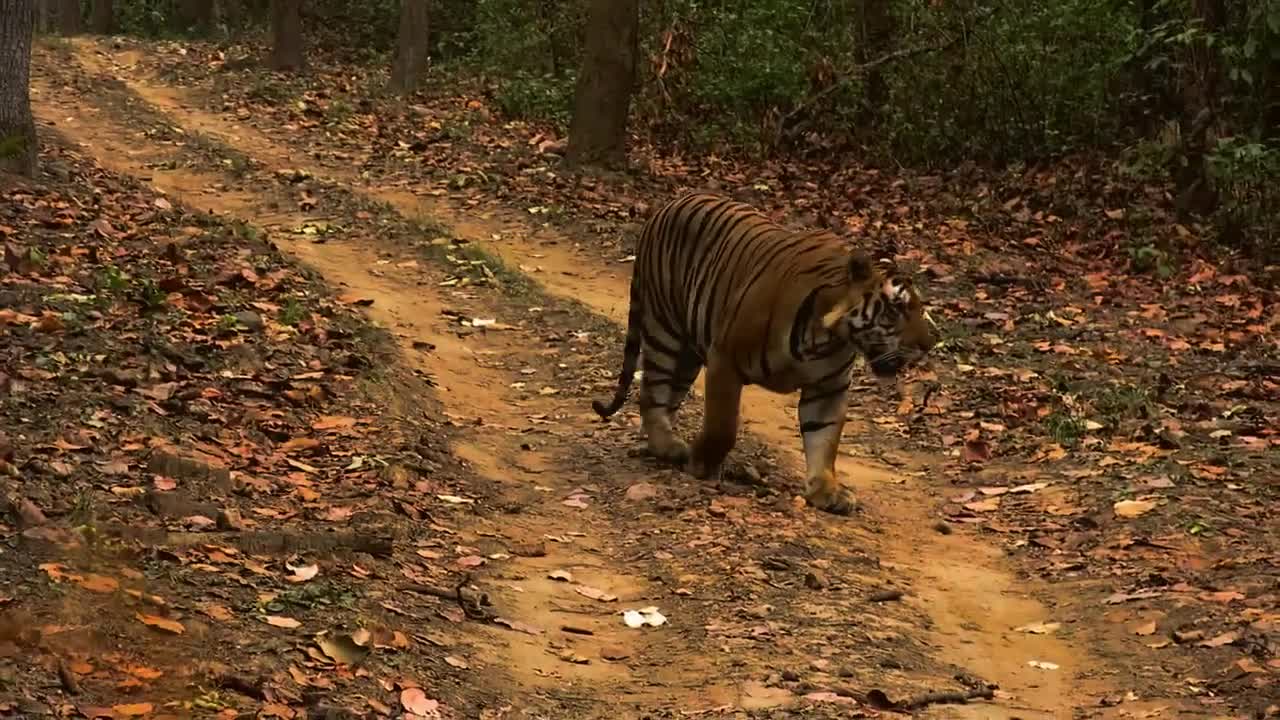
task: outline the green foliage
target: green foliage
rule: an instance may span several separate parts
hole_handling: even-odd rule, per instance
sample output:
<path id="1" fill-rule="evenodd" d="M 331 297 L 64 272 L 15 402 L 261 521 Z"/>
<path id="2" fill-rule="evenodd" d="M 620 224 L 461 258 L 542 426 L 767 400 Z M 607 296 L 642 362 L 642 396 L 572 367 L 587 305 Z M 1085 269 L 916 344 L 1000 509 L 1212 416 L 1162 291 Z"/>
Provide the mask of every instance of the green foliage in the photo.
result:
<path id="1" fill-rule="evenodd" d="M 853 2 L 796 3 L 776 0 L 738 3 L 711 3 L 683 0 L 667 5 L 667 15 L 646 18 L 653 27 L 644 33 L 647 54 L 666 63 L 661 82 L 650 85 L 651 111 L 656 117 L 668 112 L 680 117 L 692 140 L 770 141 L 777 129 L 775 120 L 801 103 L 815 90 L 814 81 L 831 82 L 832 64 L 846 63 L 854 58 L 856 20 Z M 829 124 L 837 124 L 848 118 L 856 103 L 856 92 L 849 92 L 824 106 Z"/>
<path id="2" fill-rule="evenodd" d="M 905 3 L 901 26 L 915 28 L 900 44 L 926 48 L 949 36 L 955 45 L 895 64 L 888 73 L 892 94 L 881 125 L 889 149 L 898 160 L 920 164 L 949 163 L 963 158 L 1000 162 L 1045 157 L 1115 136 L 1124 121 L 1113 110 L 1108 85 L 1123 63 L 1130 33 L 1137 20 L 1126 6 L 1106 0 L 1066 0 L 1054 3 L 1014 0 L 982 15 L 965 14 L 953 4 Z"/>
<path id="3" fill-rule="evenodd" d="M 6 160 L 20 157 L 26 152 L 27 140 L 25 136 L 21 134 L 14 134 L 0 137 L 0 160 Z"/>
<path id="4" fill-rule="evenodd" d="M 567 127 L 572 102 L 573 82 L 567 78 L 557 78 L 551 75 L 537 75 L 519 71 L 499 81 L 494 91 L 494 99 L 500 111 L 513 118 L 526 118 L 552 121 L 563 127 Z"/>
<path id="5" fill-rule="evenodd" d="M 1202 163 L 1218 207 L 1214 214 L 1223 238 L 1248 251 L 1275 252 L 1280 218 L 1280 0 L 1204 3 L 1181 0 L 975 0 L 961 3 L 932 0 L 668 0 L 642 4 L 635 129 L 693 152 L 728 144 L 730 150 L 847 152 L 859 158 L 943 168 L 966 160 L 999 165 L 1042 160 L 1080 151 L 1124 148 L 1120 168 L 1139 181 L 1185 180 Z M 481 79 L 503 116 L 568 125 L 589 0 L 436 0 L 432 3 L 430 48 L 437 77 Z M 308 0 L 303 13 L 309 45 L 361 61 L 386 64 L 398 29 L 399 0 Z M 122 28 L 145 34 L 172 33 L 179 0 L 133 0 L 118 4 Z M 1138 231 L 1128 248 L 1134 268 L 1163 275 L 1174 271 L 1176 248 L 1160 247 Z M 242 0 L 240 17 L 265 31 L 269 0 Z M 271 79 L 255 80 L 254 97 L 284 103 L 291 95 Z M 1208 134 L 1185 137 L 1196 113 L 1197 93 L 1201 108 L 1213 111 Z M 352 113 L 351 105 L 338 100 L 330 106 L 327 121 L 340 124 Z M 1197 15 L 1218 6 L 1226 12 L 1222 18 Z"/>
<path id="6" fill-rule="evenodd" d="M 1219 141 L 1208 158 L 1210 176 L 1219 193 L 1220 204 L 1216 218 L 1224 235 L 1233 245 L 1246 244 L 1242 249 L 1269 262 L 1280 258 L 1280 141 L 1263 142 L 1230 136 Z"/>

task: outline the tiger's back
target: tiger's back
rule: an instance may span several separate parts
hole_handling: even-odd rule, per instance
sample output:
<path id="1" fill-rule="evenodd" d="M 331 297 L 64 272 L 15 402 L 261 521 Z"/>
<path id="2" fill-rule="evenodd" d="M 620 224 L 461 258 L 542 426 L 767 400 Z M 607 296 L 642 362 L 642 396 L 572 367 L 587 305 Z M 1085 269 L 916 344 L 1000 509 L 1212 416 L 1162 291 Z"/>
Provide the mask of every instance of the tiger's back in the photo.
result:
<path id="1" fill-rule="evenodd" d="M 846 272 L 847 253 L 837 236 L 823 232 L 798 232 L 779 225 L 750 205 L 710 194 L 689 194 L 663 207 L 646 225 L 637 244 L 636 275 L 645 312 L 643 346 L 674 356 L 687 349 L 704 361 L 713 344 L 737 354 L 737 368 L 748 384 L 759 384 L 783 393 L 798 387 L 776 375 L 787 364 L 776 346 L 779 332 L 789 329 L 801 304 L 814 288 L 839 286 Z"/>

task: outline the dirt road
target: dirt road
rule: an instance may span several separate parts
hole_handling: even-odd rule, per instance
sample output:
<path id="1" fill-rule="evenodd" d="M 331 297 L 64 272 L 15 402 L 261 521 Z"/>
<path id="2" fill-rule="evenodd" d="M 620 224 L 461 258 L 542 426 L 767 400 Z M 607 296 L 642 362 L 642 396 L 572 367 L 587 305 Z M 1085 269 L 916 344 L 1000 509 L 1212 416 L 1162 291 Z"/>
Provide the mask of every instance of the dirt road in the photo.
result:
<path id="1" fill-rule="evenodd" d="M 960 718 L 1140 717 L 1143 711 L 1173 713 L 1177 700 L 1145 696 L 1115 708 L 1099 707 L 1099 698 L 1123 696 L 1136 683 L 1118 649 L 1090 642 L 1089 617 L 1077 611 L 1078 626 L 1057 633 L 1026 630 L 1064 617 L 1073 603 L 1072 591 L 1018 576 L 997 547 L 968 532 L 950 532 L 935 511 L 948 492 L 931 472 L 944 458 L 885 445 L 875 418 L 892 413 L 895 402 L 863 387 L 852 413 L 839 470 L 857 490 L 865 509 L 852 518 L 830 518 L 795 499 L 799 450 L 792 399 L 751 391 L 745 399 L 744 482 L 708 488 L 639 454 L 635 407 L 608 424 L 595 419 L 588 401 L 607 392 L 620 351 L 616 323 L 624 317 L 629 266 L 619 257 L 610 265 L 586 249 L 592 237 L 566 237 L 511 212 L 474 213 L 402 186 L 382 187 L 335 162 L 317 163 L 250 127 L 200 109 L 201 105 L 143 70 L 136 55 L 80 42 L 38 51 L 33 98 L 41 127 L 57 131 L 107 169 L 143 179 L 178 202 L 242 223 L 367 307 L 368 316 L 398 339 L 404 361 L 431 378 L 449 424 L 451 448 L 479 481 L 465 502 L 477 509 L 454 518 L 447 543 L 481 549 L 471 577 L 490 593 L 501 623 L 449 624 L 442 633 L 470 648 L 464 684 L 451 690 L 450 704 L 466 707 L 469 682 L 528 717 L 672 717 L 741 710 L 808 718 L 871 711 L 867 693 L 877 689 L 894 701 L 995 683 L 995 698 L 966 705 L 922 703 L 921 717 Z M 619 611 L 656 605 L 668 620 L 660 628 L 628 628 Z M 892 467 L 874 460 L 892 450 Z M 440 532 L 424 519 L 421 533 Z M 397 593 L 394 571 L 385 592 Z"/>

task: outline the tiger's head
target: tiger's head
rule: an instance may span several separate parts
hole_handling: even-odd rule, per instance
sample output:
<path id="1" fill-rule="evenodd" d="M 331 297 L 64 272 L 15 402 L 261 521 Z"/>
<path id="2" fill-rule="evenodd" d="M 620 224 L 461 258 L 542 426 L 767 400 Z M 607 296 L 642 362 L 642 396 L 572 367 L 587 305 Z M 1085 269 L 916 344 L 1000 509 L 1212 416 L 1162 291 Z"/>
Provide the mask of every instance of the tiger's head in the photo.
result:
<path id="1" fill-rule="evenodd" d="M 932 321 L 910 279 L 899 275 L 892 260 L 886 258 L 874 263 L 866 253 L 856 251 L 849 256 L 847 284 L 844 294 L 821 318 L 823 328 L 857 348 L 867 360 L 874 375 L 882 379 L 892 378 L 900 371 L 920 361 L 935 344 Z"/>

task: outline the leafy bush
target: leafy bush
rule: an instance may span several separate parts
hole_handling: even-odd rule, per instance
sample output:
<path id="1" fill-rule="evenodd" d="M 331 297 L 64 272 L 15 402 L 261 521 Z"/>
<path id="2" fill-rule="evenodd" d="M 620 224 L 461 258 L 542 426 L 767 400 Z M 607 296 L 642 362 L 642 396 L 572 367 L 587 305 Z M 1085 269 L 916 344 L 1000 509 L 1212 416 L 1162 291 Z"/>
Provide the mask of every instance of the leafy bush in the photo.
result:
<path id="1" fill-rule="evenodd" d="M 1121 129 L 1121 119 L 1113 109 L 1109 83 L 1123 64 L 1135 19 L 1122 4 L 1101 0 L 1065 0 L 1055 3 L 1015 0 L 984 17 L 962 16 L 948 3 L 937 9 L 926 3 L 909 3 L 901 25 L 915 29 L 908 42 L 923 47 L 950 35 L 956 43 L 942 51 L 902 61 L 890 69 L 891 98 L 884 123 L 885 143 L 898 160 L 932 165 L 967 158 L 1000 162 L 1044 157 L 1114 137 Z"/>
<path id="2" fill-rule="evenodd" d="M 1267 143 L 1230 136 L 1219 141 L 1208 158 L 1210 177 L 1219 195 L 1220 204 L 1216 216 L 1222 236 L 1228 243 L 1268 262 L 1280 259 L 1280 142 Z"/>

